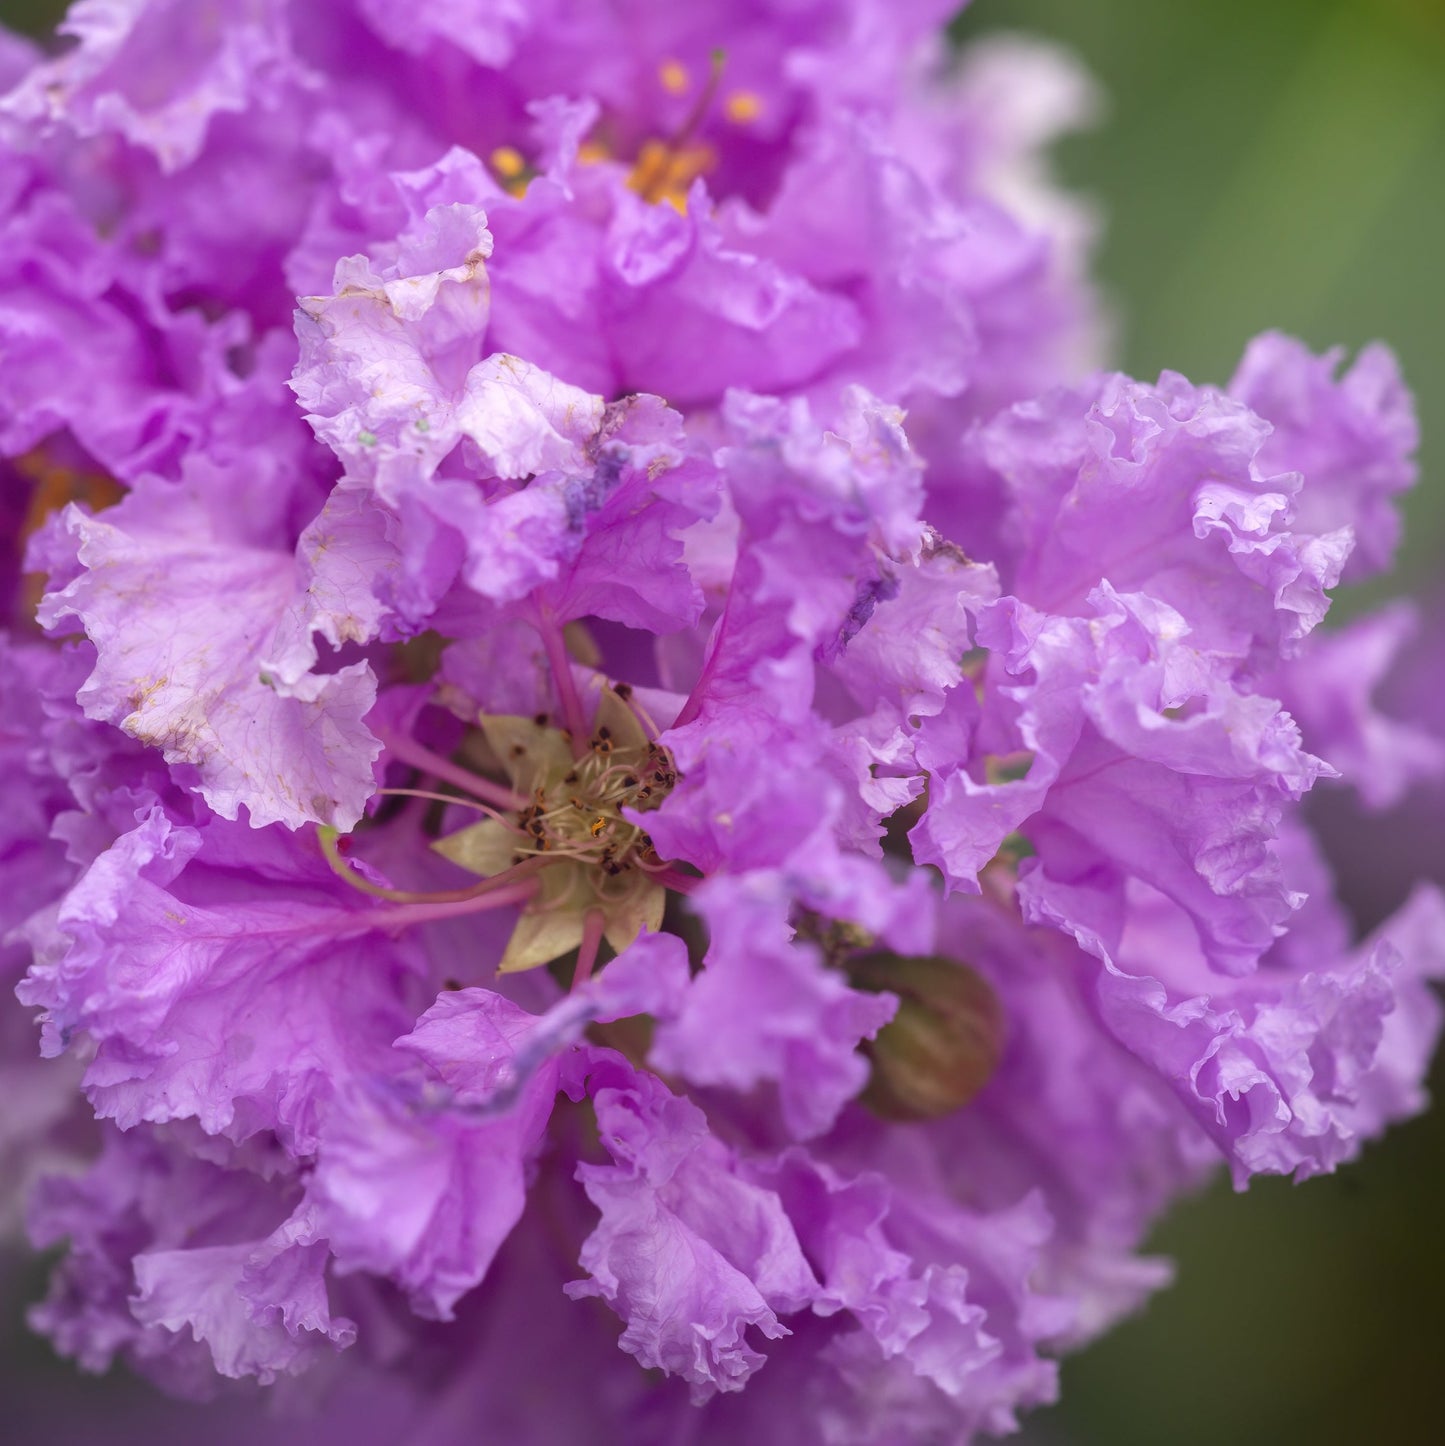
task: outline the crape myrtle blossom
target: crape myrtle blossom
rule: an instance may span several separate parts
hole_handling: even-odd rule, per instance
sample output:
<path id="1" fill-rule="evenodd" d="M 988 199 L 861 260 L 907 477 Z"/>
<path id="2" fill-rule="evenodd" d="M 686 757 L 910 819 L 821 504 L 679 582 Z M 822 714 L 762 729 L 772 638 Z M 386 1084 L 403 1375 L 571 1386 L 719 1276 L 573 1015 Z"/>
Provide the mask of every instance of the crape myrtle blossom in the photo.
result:
<path id="1" fill-rule="evenodd" d="M 1347 372 L 1282 337 L 1257 340 L 1225 390 L 1066 371 L 1098 329 L 1080 274 L 1088 217 L 1041 185 L 1036 147 L 1086 106 L 1087 90 L 1048 53 L 1009 44 L 953 70 L 931 38 L 949 7 L 882 3 L 432 6 L 90 0 L 72 10 L 68 51 L 1 56 L 7 296 L 0 308 L 8 564 L 5 970 L 18 986 L 3 1070 L 24 1105 L 0 1142 L 38 1246 L 69 1243 L 34 1324 L 88 1369 L 120 1358 L 180 1395 L 267 1391 L 379 1439 L 956 1441 L 1003 1432 L 1056 1389 L 1056 1356 L 1106 1328 L 1168 1277 L 1136 1250 L 1159 1210 L 1210 1172 L 1319 1174 L 1422 1103 L 1444 919 L 1425 891 L 1367 941 L 1354 942 L 1298 803 L 1322 779 L 1383 804 L 1442 763 L 1435 739 L 1370 699 L 1409 622 L 1399 613 L 1319 634 L 1333 586 L 1387 566 L 1416 437 L 1389 354 L 1372 347 Z"/>

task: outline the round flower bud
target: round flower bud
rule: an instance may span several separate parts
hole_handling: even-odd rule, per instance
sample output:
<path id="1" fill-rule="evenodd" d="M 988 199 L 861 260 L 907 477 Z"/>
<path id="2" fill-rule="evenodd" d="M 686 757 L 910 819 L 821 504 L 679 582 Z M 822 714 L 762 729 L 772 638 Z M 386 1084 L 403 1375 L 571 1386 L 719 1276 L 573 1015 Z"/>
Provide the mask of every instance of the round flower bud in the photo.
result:
<path id="1" fill-rule="evenodd" d="M 904 1121 L 939 1118 L 968 1104 L 990 1080 L 1001 1058 L 1004 1034 L 1003 1011 L 991 986 L 970 966 L 939 956 L 905 957 L 882 951 L 859 955 L 847 963 L 848 974 L 855 987 L 875 992 L 888 991 L 899 996 L 897 1015 L 864 1048 L 872 1063 L 872 1077 L 861 1097 L 863 1103 L 885 1119 Z"/>

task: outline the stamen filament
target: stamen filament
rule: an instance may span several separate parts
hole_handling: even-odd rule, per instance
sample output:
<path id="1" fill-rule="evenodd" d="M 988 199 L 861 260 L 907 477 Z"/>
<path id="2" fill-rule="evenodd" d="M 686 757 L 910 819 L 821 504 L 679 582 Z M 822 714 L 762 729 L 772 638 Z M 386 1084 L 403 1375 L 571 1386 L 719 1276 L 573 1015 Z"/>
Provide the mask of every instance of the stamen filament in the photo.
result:
<path id="1" fill-rule="evenodd" d="M 579 904 L 586 896 L 588 891 L 585 879 L 581 872 L 574 870 L 566 885 L 565 891 L 553 901 L 554 907 L 560 910 L 567 910 Z"/>
<path id="2" fill-rule="evenodd" d="M 583 924 L 583 935 L 573 976 L 571 987 L 574 991 L 587 981 L 593 971 L 605 929 L 605 916 L 601 910 L 592 909 L 585 914 Z"/>
<path id="3" fill-rule="evenodd" d="M 523 903 L 534 897 L 539 887 L 537 882 L 531 880 L 472 899 L 448 903 L 403 905 L 388 909 L 379 909 L 355 916 L 369 928 L 411 927 L 415 925 L 444 920 Z"/>
<path id="4" fill-rule="evenodd" d="M 533 622 L 543 643 L 554 678 L 563 719 L 571 737 L 571 746 L 574 758 L 580 759 L 588 752 L 587 727 L 561 630 L 549 615 L 539 615 Z"/>
<path id="5" fill-rule="evenodd" d="M 685 895 L 693 893 L 704 880 L 683 873 L 671 865 L 665 865 L 659 869 L 649 870 L 653 879 L 666 888 Z"/>
<path id="6" fill-rule="evenodd" d="M 709 72 L 700 92 L 685 118 L 666 143 L 669 149 L 675 151 L 689 142 L 700 127 L 717 93 L 726 60 L 726 53 L 720 49 L 714 49 L 709 55 Z"/>
<path id="7" fill-rule="evenodd" d="M 534 857 L 557 861 L 572 860 L 583 862 L 590 862 L 592 857 L 592 851 L 573 847 L 551 845 L 545 849 L 545 853 L 539 852 L 533 853 Z M 528 850 L 519 850 L 520 853 Z"/>
<path id="8" fill-rule="evenodd" d="M 499 784 L 481 777 L 441 756 L 405 735 L 384 732 L 381 736 L 385 748 L 398 760 L 420 770 L 427 772 L 505 810 L 514 810 L 525 806 L 526 800 Z"/>
<path id="9" fill-rule="evenodd" d="M 426 790 L 407 788 L 381 788 L 376 791 L 378 795 L 403 796 L 468 807 L 484 814 L 504 824 L 512 831 L 519 834 L 524 832 L 512 823 L 507 815 L 487 805 L 468 798 Z"/>
<path id="10" fill-rule="evenodd" d="M 625 701 L 630 710 L 634 713 L 645 733 L 650 740 L 655 741 L 662 730 L 658 726 L 646 708 L 636 699 L 635 694 L 629 694 Z"/>
<path id="11" fill-rule="evenodd" d="M 672 730 L 678 730 L 690 724 L 701 714 L 705 692 L 723 655 L 732 621 L 732 603 L 737 595 L 735 589 L 729 592 L 722 616 L 714 628 L 700 674 L 672 725 Z"/>
<path id="12" fill-rule="evenodd" d="M 351 886 L 371 896 L 402 904 L 441 904 L 468 901 L 499 891 L 535 873 L 550 861 L 550 856 L 537 856 L 527 859 L 466 889 L 429 892 L 419 892 L 393 889 L 374 884 L 352 870 L 338 848 L 338 834 L 333 828 L 320 827 L 317 834 L 322 853 L 333 871 Z"/>

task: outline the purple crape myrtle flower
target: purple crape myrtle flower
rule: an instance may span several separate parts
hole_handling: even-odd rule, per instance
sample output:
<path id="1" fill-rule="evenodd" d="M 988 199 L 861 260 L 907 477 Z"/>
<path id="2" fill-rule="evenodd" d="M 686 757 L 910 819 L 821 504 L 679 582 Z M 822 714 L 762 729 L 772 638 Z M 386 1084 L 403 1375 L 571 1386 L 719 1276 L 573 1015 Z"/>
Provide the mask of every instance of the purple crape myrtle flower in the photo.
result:
<path id="1" fill-rule="evenodd" d="M 1087 211 L 1049 187 L 1038 148 L 1089 109 L 1088 85 L 1052 52 L 1010 41 L 955 64 L 934 38 L 950 7 L 927 3 L 431 6 L 87 0 L 71 10 L 65 51 L 0 50 L 0 198 L 6 226 L 4 453 L 8 812 L 4 966 L 20 1000 L 0 1031 L 17 1113 L 0 1146 L 33 1242 L 67 1247 L 33 1323 L 87 1370 L 121 1359 L 174 1394 L 267 1397 L 367 1440 L 956 1441 L 1004 1433 L 1057 1390 L 1057 1359 L 1139 1305 L 1169 1274 L 1138 1248 L 1160 1210 L 1211 1172 L 1320 1174 L 1422 1104 L 1444 935 L 1441 899 L 1422 890 L 1370 939 L 1354 941 L 1299 803 L 1323 779 L 1383 806 L 1442 765 L 1438 740 L 1371 697 L 1411 624 L 1399 610 L 1320 634 L 1332 587 L 1388 566 L 1415 442 L 1412 408 L 1387 352 L 1372 347 L 1346 372 L 1284 337 L 1261 337 L 1224 390 L 1093 372 Z"/>

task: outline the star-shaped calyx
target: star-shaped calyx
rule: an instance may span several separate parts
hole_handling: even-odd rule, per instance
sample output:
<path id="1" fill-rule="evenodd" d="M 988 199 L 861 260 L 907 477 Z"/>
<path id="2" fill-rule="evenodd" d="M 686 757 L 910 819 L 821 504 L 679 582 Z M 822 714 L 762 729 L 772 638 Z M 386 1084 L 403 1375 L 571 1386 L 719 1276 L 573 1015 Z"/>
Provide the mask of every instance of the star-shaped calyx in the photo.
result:
<path id="1" fill-rule="evenodd" d="M 656 807 L 677 782 L 671 755 L 648 737 L 635 712 L 616 690 L 606 687 L 601 693 L 587 745 L 578 756 L 570 734 L 541 718 L 485 714 L 477 721 L 488 748 L 525 805 L 512 814 L 489 818 L 437 840 L 433 847 L 452 862 L 487 879 L 534 858 L 542 861 L 537 890 L 523 909 L 498 969 L 513 972 L 543 965 L 583 945 L 590 929 L 597 929 L 617 953 L 626 948 L 644 928 L 655 932 L 661 928 L 666 892 L 657 875 L 667 870 L 643 827 L 623 812 L 645 812 Z"/>

